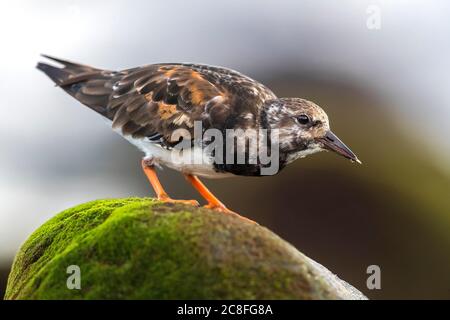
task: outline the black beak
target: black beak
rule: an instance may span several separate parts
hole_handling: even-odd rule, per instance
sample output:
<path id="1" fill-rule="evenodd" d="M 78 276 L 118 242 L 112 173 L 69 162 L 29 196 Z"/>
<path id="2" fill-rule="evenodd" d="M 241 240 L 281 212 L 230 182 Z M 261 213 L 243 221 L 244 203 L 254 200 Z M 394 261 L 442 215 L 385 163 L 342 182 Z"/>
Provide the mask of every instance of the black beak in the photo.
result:
<path id="1" fill-rule="evenodd" d="M 328 132 L 323 137 L 316 139 L 323 144 L 326 149 L 333 151 L 337 153 L 354 162 L 361 164 L 361 162 L 353 152 L 338 138 L 335 134 L 330 131 L 326 131 Z"/>

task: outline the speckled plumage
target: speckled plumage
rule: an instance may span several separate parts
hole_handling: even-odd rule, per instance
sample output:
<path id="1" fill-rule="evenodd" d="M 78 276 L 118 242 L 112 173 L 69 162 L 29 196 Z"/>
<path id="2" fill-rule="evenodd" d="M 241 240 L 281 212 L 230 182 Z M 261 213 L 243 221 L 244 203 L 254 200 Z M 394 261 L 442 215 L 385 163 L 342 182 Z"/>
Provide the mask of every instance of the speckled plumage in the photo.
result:
<path id="1" fill-rule="evenodd" d="M 174 140 L 173 134 L 176 129 L 184 129 L 194 135 L 194 121 L 200 121 L 204 130 L 212 128 L 225 132 L 226 129 L 256 129 L 279 130 L 280 149 L 280 169 L 297 158 L 322 150 L 326 147 L 325 135 L 329 130 L 328 118 L 323 110 L 312 102 L 298 98 L 278 98 L 270 89 L 256 81 L 236 71 L 226 68 L 197 64 L 167 63 L 155 64 L 119 71 L 103 70 L 46 56 L 48 58 L 61 64 L 62 68 L 43 63 L 38 63 L 38 68 L 43 71 L 59 86 L 82 103 L 112 121 L 112 127 L 158 162 L 183 172 L 211 177 L 231 174 L 242 175 L 260 175 L 261 164 L 217 164 L 211 158 L 204 168 L 185 165 L 177 166 L 170 162 L 169 152 L 180 140 Z M 299 115 L 307 116 L 310 121 L 306 124 L 298 124 Z M 346 151 L 346 157 L 356 161 L 357 157 Z"/>

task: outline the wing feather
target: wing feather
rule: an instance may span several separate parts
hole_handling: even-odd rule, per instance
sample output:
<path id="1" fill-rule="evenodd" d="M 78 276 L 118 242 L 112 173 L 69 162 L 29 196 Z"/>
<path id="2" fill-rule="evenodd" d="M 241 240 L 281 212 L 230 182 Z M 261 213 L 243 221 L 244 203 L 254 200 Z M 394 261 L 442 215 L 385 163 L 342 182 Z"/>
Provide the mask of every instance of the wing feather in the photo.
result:
<path id="1" fill-rule="evenodd" d="M 227 97 L 228 92 L 224 89 L 209 81 L 199 73 L 191 68 L 181 65 L 152 65 L 145 67 L 124 71 L 120 79 L 116 79 L 107 109 L 112 114 L 113 126 L 117 128 L 122 128 L 123 134 L 131 134 L 136 137 L 149 132 L 158 137 L 158 142 L 162 136 L 165 143 L 169 145 L 176 142 L 171 139 L 172 134 L 178 127 L 193 131 L 194 121 L 205 121 L 210 116 L 205 112 L 207 104 L 211 110 L 211 101 L 221 102 L 215 107 L 230 110 L 225 104 L 230 101 Z"/>
<path id="2" fill-rule="evenodd" d="M 240 124 L 246 126 L 255 125 L 259 108 L 265 100 L 277 98 L 268 88 L 248 77 L 230 69 L 196 64 L 155 64 L 116 72 L 98 69 L 55 58 L 50 58 L 65 67 L 59 68 L 43 63 L 38 63 L 38 68 L 45 72 L 62 88 L 81 102 L 111 120 L 114 128 L 120 129 L 124 135 L 130 135 L 136 138 L 144 138 L 168 146 L 177 142 L 171 139 L 173 132 L 178 128 L 188 129 L 192 134 L 195 121 L 201 121 L 204 129 L 212 127 L 222 130 L 236 125 L 236 119 L 248 119 Z M 240 117 L 252 113 L 255 117 Z"/>

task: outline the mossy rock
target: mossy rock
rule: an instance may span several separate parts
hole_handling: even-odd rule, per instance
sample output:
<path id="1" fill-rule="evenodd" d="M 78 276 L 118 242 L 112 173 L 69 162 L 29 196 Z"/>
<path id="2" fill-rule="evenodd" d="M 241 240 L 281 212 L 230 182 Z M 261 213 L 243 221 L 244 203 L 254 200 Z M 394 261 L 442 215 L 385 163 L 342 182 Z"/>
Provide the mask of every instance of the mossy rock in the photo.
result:
<path id="1" fill-rule="evenodd" d="M 7 286 L 5 299 L 365 299 L 364 295 L 332 274 L 326 269 L 305 256 L 266 228 L 237 218 L 205 209 L 182 205 L 164 204 L 152 199 L 129 198 L 93 201 L 62 212 L 35 231 L 23 245 L 16 256 Z M 76 264 L 80 269 L 81 289 L 67 289 L 67 267 Z"/>

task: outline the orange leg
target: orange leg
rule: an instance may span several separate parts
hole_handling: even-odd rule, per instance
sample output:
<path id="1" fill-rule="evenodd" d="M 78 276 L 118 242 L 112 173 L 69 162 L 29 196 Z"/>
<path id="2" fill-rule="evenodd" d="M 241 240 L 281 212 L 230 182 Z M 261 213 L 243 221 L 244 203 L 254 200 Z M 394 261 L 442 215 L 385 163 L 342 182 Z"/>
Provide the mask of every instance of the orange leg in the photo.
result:
<path id="1" fill-rule="evenodd" d="M 254 221 L 244 217 L 230 210 L 216 197 L 208 189 L 199 179 L 198 177 L 190 174 L 185 174 L 185 177 L 200 194 L 208 203 L 205 207 L 211 209 L 219 211 L 226 214 L 234 215 L 249 222 L 256 223 Z"/>
<path id="2" fill-rule="evenodd" d="M 142 166 L 143 170 L 152 186 L 156 194 L 158 200 L 165 202 L 190 204 L 191 205 L 197 206 L 200 204 L 195 200 L 175 200 L 169 197 L 162 186 L 157 176 L 156 171 L 153 165 L 147 163 L 146 160 L 142 160 Z"/>

